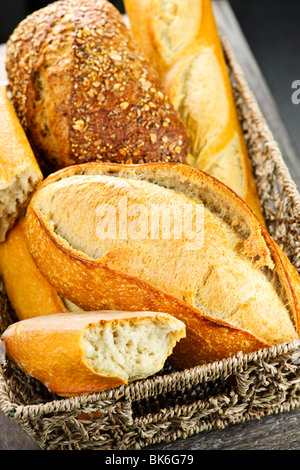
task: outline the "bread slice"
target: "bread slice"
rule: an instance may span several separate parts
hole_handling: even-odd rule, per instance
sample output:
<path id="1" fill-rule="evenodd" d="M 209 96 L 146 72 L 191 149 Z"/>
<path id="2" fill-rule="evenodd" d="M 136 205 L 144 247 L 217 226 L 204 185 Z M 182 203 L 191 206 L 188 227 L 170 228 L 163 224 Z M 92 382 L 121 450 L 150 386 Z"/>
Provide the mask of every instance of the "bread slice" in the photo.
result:
<path id="1" fill-rule="evenodd" d="M 97 312 L 60 313 L 28 319 L 12 324 L 3 334 L 1 338 L 4 343 L 6 355 L 24 371 L 42 382 L 49 390 L 62 396 L 77 395 L 96 392 L 150 376 L 161 370 L 167 358 L 171 353 L 177 341 L 185 336 L 185 325 L 171 316 L 163 313 L 147 312 L 127 312 L 103 311 Z"/>
<path id="2" fill-rule="evenodd" d="M 25 133 L 18 119 L 4 86 L 0 86 L 0 145 L 1 149 L 0 156 L 0 242 L 4 241 L 7 233 L 14 223 L 20 214 L 22 209 L 28 202 L 33 192 L 41 181 L 43 177 Z"/>
<path id="3" fill-rule="evenodd" d="M 189 138 L 189 155 L 186 162 L 211 174 L 233 189 L 251 208 L 263 222 L 263 217 L 255 185 L 254 177 L 235 103 L 229 76 L 210 0 L 176 0 L 169 2 L 162 0 L 125 0 L 124 5 L 130 21 L 130 26 L 133 36 L 145 55 L 151 62 L 161 78 L 165 90 L 186 127 Z"/>
<path id="4" fill-rule="evenodd" d="M 241 351 L 248 352 L 298 338 L 299 332 L 299 275 L 250 209 L 234 192 L 214 177 L 187 165 L 159 163 L 137 165 L 95 164 L 80 165 L 62 170 L 48 177 L 31 200 L 24 222 L 24 232 L 29 250 L 37 266 L 61 296 L 66 297 L 85 310 L 107 309 L 164 311 L 175 316 L 186 324 L 187 336 L 175 348 L 171 361 L 182 367 L 189 367 L 205 362 L 222 359 Z M 152 231 L 152 224 L 156 214 L 152 209 L 162 210 L 162 221 L 171 220 L 170 233 L 166 238 L 166 227 L 161 224 Z M 185 211 L 187 215 L 185 222 L 193 221 L 194 229 L 180 233 L 173 230 Z M 124 228 L 124 221 L 128 223 L 127 232 L 112 230 L 114 219 Z M 109 208 L 106 215 L 101 211 Z"/>

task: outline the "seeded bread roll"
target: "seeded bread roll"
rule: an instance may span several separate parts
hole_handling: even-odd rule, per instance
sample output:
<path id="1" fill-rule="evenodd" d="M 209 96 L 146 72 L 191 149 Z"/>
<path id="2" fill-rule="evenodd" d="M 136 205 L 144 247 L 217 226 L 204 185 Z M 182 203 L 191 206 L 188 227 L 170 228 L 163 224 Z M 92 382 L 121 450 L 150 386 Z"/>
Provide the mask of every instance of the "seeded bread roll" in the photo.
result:
<path id="1" fill-rule="evenodd" d="M 24 232 L 28 248 L 37 266 L 61 296 L 66 297 L 85 310 L 141 310 L 162 311 L 175 316 L 186 324 L 186 337 L 175 348 L 170 360 L 179 367 L 189 367 L 234 355 L 240 351 L 250 352 L 299 337 L 299 312 L 300 286 L 299 275 L 250 209 L 235 193 L 214 177 L 187 165 L 160 163 L 136 165 L 98 164 L 94 163 L 74 166 L 55 173 L 47 178 L 31 200 L 24 222 Z"/>
<path id="2" fill-rule="evenodd" d="M 50 391 L 62 396 L 78 395 L 96 392 L 147 377 L 161 370 L 177 342 L 185 336 L 185 325 L 173 317 L 164 313 L 146 312 L 129 312 L 101 311 L 103 312 L 61 313 L 28 319 L 12 324 L 1 336 L 8 357 L 24 371 L 42 382 Z"/>
<path id="3" fill-rule="evenodd" d="M 0 85 L 0 242 L 4 241 L 8 232 L 28 202 L 32 194 L 42 180 L 42 174 L 32 150 L 12 105 L 7 95 L 6 88 Z"/>
<path id="4" fill-rule="evenodd" d="M 33 147 L 42 168 L 47 172 L 73 164 L 89 161 L 105 161 L 134 163 L 152 161 L 183 161 L 187 155 L 188 140 L 185 129 L 149 63 L 137 49 L 121 15 L 115 7 L 105 0 L 81 0 L 77 1 L 58 1 L 33 13 L 19 24 L 8 41 L 6 65 L 8 80 L 14 106 Z"/>
<path id="5" fill-rule="evenodd" d="M 210 0 L 124 0 L 133 35 L 143 52 L 151 62 L 158 72 L 166 91 L 179 115 L 186 126 L 190 141 L 189 156 L 186 162 L 215 176 L 234 190 L 251 208 L 263 222 L 263 217 L 255 185 L 254 177 L 233 95 L 229 76 Z"/>

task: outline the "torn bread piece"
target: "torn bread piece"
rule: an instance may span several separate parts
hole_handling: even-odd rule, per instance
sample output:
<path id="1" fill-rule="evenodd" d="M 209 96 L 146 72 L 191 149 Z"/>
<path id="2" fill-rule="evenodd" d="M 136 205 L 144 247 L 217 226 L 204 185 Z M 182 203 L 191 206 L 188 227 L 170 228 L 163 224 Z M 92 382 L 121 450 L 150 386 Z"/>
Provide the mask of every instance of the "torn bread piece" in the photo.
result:
<path id="1" fill-rule="evenodd" d="M 146 378 L 160 371 L 178 341 L 185 336 L 185 324 L 168 314 L 152 312 L 99 311 L 95 312 L 60 313 L 28 319 L 12 324 L 3 334 L 1 338 L 4 343 L 7 356 L 25 372 L 42 382 L 50 391 L 62 396 L 71 396 L 96 392 L 140 379 Z"/>

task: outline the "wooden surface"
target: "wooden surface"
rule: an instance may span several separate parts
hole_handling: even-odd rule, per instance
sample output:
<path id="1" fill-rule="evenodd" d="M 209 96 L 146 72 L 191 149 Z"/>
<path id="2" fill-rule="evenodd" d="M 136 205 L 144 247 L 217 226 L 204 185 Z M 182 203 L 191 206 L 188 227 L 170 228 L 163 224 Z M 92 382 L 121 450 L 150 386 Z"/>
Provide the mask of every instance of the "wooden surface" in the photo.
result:
<path id="1" fill-rule="evenodd" d="M 267 416 L 259 420 L 255 420 L 230 426 L 222 430 L 203 432 L 187 439 L 148 447 L 147 450 L 178 450 L 182 451 L 195 450 L 300 450 L 300 410 Z M 231 45 L 243 70 L 249 85 L 254 93 L 272 132 L 280 147 L 284 159 L 296 184 L 300 189 L 300 156 L 285 127 L 280 116 L 276 105 L 238 24 L 229 5 L 226 0 L 214 0 L 214 8 L 219 30 L 225 34 Z M 39 446 L 34 442 L 30 436 L 13 421 L 5 416 L 0 411 L 0 450 L 39 450 Z M 5 81 L 5 75 L 2 70 L 0 74 L 0 82 Z M 0 49 L 0 60 L 4 52 L 4 48 Z"/>

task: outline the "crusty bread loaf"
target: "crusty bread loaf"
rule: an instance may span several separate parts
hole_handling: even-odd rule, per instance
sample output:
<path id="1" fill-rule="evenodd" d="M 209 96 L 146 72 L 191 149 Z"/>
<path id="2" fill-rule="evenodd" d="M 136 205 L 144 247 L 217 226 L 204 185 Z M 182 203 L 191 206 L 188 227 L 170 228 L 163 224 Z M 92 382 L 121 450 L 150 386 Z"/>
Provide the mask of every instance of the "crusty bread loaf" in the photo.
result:
<path id="1" fill-rule="evenodd" d="M 32 198 L 24 222 L 24 232 L 28 248 L 39 269 L 61 296 L 66 297 L 85 310 L 142 310 L 163 311 L 175 316 L 186 324 L 187 336 L 175 348 L 170 360 L 179 367 L 188 367 L 234 355 L 239 351 L 248 352 L 297 338 L 299 334 L 299 275 L 247 205 L 231 190 L 214 177 L 187 165 L 160 163 L 136 165 L 100 164 L 95 163 L 78 165 L 60 171 L 49 176 Z M 181 217 L 183 221 L 181 234 L 177 224 Z M 162 223 L 155 223 L 162 209 Z M 185 228 L 185 223 L 190 221 L 193 226 Z M 170 219 L 170 226 L 164 225 Z"/>
<path id="2" fill-rule="evenodd" d="M 74 1 L 57 1 L 31 14 L 18 25 L 8 41 L 6 62 L 7 74 L 13 102 L 23 126 L 31 142 L 41 167 L 47 172 L 73 164 L 88 161 L 138 162 L 157 161 L 183 161 L 187 155 L 188 141 L 185 129 L 151 66 L 137 49 L 118 10 L 106 0 L 78 0 Z"/>
<path id="3" fill-rule="evenodd" d="M 230 81 L 211 5 L 211 0 L 175 0 L 171 2 L 163 0 L 124 0 L 133 35 L 142 50 L 155 66 L 175 108 L 186 125 L 190 143 L 189 156 L 187 162 L 215 176 L 234 190 L 249 206 L 263 220 L 253 174 L 235 104 Z"/>
<path id="4" fill-rule="evenodd" d="M 9 300 L 18 319 L 21 320 L 41 315 L 45 315 L 69 311 L 71 307 L 66 301 L 59 296 L 55 290 L 38 269 L 31 256 L 27 248 L 24 237 L 22 226 L 22 220 L 19 220 L 9 232 L 5 241 L 0 244 L 0 275 L 4 283 Z"/>
<path id="5" fill-rule="evenodd" d="M 172 353 L 175 343 L 185 336 L 185 325 L 173 317 L 164 313 L 146 312 L 103 312 L 61 313 L 28 319 L 12 324 L 1 336 L 8 357 L 24 371 L 42 382 L 49 390 L 62 396 L 77 395 L 96 392 L 150 376 L 162 369 L 167 358 Z"/>
<path id="6" fill-rule="evenodd" d="M 24 207 L 28 202 L 32 194 L 42 179 L 42 174 L 29 143 L 7 94 L 5 86 L 0 86 L 0 145 L 1 149 L 0 154 L 0 242 L 4 241 L 8 231 L 12 226 Z"/>

